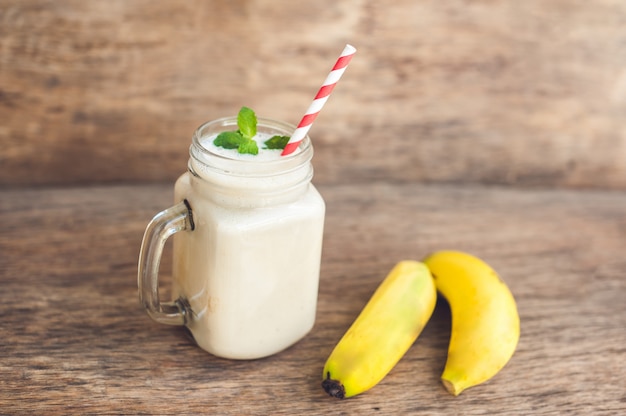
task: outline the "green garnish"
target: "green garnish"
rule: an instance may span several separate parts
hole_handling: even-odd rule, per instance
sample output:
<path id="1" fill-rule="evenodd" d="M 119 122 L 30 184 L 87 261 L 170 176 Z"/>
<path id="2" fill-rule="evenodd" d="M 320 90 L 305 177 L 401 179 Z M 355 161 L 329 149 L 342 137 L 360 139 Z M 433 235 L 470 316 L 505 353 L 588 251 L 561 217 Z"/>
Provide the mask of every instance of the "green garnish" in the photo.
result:
<path id="1" fill-rule="evenodd" d="M 236 149 L 245 142 L 246 139 L 237 131 L 227 131 L 219 134 L 214 140 L 214 145 L 222 147 L 228 149 Z"/>
<path id="2" fill-rule="evenodd" d="M 253 110 L 249 108 L 244 106 L 240 110 L 238 114 L 237 121 L 239 131 L 244 138 L 251 139 L 256 135 L 257 131 L 257 119 L 255 114 Z"/>
<path id="3" fill-rule="evenodd" d="M 283 136 L 275 135 L 269 139 L 264 142 L 265 145 L 267 149 L 280 149 L 280 150 L 284 149 L 290 138 L 289 136 Z"/>
<path id="4" fill-rule="evenodd" d="M 237 119 L 238 131 L 226 131 L 219 134 L 213 141 L 214 145 L 228 149 L 237 149 L 239 154 L 258 154 L 258 146 L 255 140 L 253 139 L 257 132 L 257 118 L 253 110 L 245 106 L 240 109 Z M 267 149 L 284 149 L 289 140 L 289 136 L 282 136 L 276 135 L 264 142 Z"/>
<path id="5" fill-rule="evenodd" d="M 253 138 L 256 134 L 257 119 L 254 111 L 246 107 L 242 107 L 238 113 L 237 122 L 239 130 L 235 131 L 226 131 L 219 134 L 213 141 L 214 145 L 228 149 L 237 149 L 240 154 L 246 153 L 255 155 L 258 154 L 258 147 Z"/>
<path id="6" fill-rule="evenodd" d="M 255 155 L 258 154 L 259 149 L 257 143 L 253 140 L 250 139 L 243 143 L 238 147 L 238 152 L 241 153 L 246 153 Z"/>

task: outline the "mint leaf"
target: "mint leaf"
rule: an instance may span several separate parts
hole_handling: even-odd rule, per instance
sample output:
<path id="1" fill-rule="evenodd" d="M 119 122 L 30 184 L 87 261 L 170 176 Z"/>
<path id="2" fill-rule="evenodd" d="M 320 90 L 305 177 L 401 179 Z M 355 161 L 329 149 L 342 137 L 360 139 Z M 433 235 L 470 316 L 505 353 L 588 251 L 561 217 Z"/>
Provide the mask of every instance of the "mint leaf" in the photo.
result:
<path id="1" fill-rule="evenodd" d="M 250 139 L 247 139 L 239 145 L 238 150 L 239 153 L 242 154 L 246 153 L 256 155 L 258 154 L 258 148 L 257 144 L 254 140 Z"/>
<path id="2" fill-rule="evenodd" d="M 289 136 L 283 136 L 275 135 L 269 139 L 264 142 L 265 145 L 267 149 L 280 149 L 280 150 L 284 149 L 288 142 L 290 138 Z"/>
<path id="3" fill-rule="evenodd" d="M 213 141 L 214 145 L 228 149 L 234 149 L 239 148 L 241 144 L 245 142 L 246 140 L 239 132 L 235 131 L 226 131 L 219 134 Z"/>
<path id="4" fill-rule="evenodd" d="M 249 108 L 244 106 L 240 110 L 238 114 L 237 121 L 239 131 L 244 138 L 251 139 L 256 135 L 257 129 L 257 119 L 255 114 L 253 110 Z"/>
<path id="5" fill-rule="evenodd" d="M 253 139 L 257 132 L 257 119 L 253 110 L 247 107 L 242 107 L 238 113 L 237 122 L 239 130 L 235 131 L 228 131 L 220 133 L 213 141 L 214 145 L 228 149 L 237 149 L 240 154 L 244 154 L 244 153 L 256 155 L 258 154 L 258 145 Z"/>

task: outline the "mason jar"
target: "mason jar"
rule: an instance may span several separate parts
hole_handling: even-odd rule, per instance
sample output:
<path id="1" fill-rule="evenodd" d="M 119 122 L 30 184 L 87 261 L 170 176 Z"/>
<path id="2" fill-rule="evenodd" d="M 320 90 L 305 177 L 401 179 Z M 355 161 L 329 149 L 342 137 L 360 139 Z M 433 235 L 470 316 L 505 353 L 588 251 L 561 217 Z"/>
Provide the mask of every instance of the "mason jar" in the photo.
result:
<path id="1" fill-rule="evenodd" d="M 237 130 L 237 116 L 208 122 L 199 127 L 193 135 L 187 171 L 177 180 L 174 190 L 176 205 L 156 215 L 146 229 L 140 255 L 138 283 L 141 302 L 154 320 L 161 323 L 187 326 L 200 347 L 217 356 L 234 359 L 252 359 L 272 355 L 290 346 L 305 336 L 313 327 L 316 313 L 325 208 L 323 199 L 311 182 L 313 148 L 308 135 L 291 155 L 267 159 L 255 156 L 224 156 L 208 145 L 219 132 Z M 160 302 L 158 287 L 158 266 L 165 241 L 173 234 L 173 301 Z M 259 118 L 257 128 L 259 133 L 290 136 L 296 127 L 277 121 Z"/>

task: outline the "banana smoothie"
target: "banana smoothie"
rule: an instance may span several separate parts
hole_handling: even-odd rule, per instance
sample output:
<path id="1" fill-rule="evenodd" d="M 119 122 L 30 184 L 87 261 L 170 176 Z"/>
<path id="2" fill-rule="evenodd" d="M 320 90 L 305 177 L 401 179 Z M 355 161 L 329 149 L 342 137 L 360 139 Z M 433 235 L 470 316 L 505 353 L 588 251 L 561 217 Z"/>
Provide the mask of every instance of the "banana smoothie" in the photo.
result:
<path id="1" fill-rule="evenodd" d="M 256 141 L 257 154 L 241 153 L 242 145 L 246 148 L 252 143 L 236 138 L 222 146 L 216 145 L 219 132 L 237 130 L 236 120 L 232 117 L 205 124 L 197 131 L 190 149 L 189 170 L 178 179 L 175 186 L 175 201 L 186 200 L 194 226 L 193 231 L 180 232 L 174 235 L 173 293 L 185 306 L 186 324 L 200 347 L 217 356 L 234 359 L 254 359 L 274 354 L 295 343 L 310 331 L 315 321 L 325 207 L 322 197 L 310 182 L 313 173 L 310 161 L 313 151 L 308 137 L 296 153 L 281 158 L 279 149 L 266 148 L 269 139 L 279 136 L 285 137 L 293 131 L 292 126 L 268 120 L 258 120 L 258 130 L 247 138 Z"/>

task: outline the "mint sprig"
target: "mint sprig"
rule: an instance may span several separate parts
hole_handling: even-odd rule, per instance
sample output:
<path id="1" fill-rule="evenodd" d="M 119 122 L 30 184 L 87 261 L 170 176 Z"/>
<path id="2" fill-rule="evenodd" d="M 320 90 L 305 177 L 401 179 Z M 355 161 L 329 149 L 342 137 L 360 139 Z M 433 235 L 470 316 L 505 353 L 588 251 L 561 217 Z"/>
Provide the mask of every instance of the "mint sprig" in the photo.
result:
<path id="1" fill-rule="evenodd" d="M 214 145 L 228 149 L 237 149 L 238 153 L 243 154 L 250 154 L 257 155 L 259 150 L 256 142 L 253 138 L 257 133 L 257 118 L 253 110 L 245 106 L 240 109 L 237 118 L 238 131 L 226 131 L 219 134 L 213 141 Z M 289 140 L 289 136 L 282 136 L 276 135 L 264 142 L 266 149 L 284 149 Z"/>
<path id="2" fill-rule="evenodd" d="M 237 149 L 240 154 L 258 154 L 258 148 L 257 143 L 252 139 L 256 135 L 257 127 L 257 119 L 253 110 L 247 107 L 241 107 L 237 119 L 238 131 L 226 131 L 219 134 L 213 141 L 214 145 L 228 149 Z"/>

